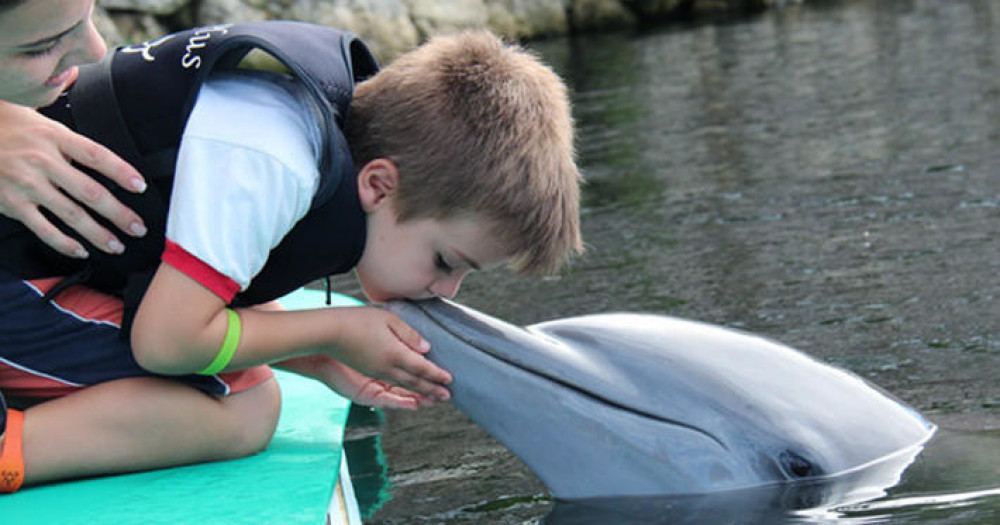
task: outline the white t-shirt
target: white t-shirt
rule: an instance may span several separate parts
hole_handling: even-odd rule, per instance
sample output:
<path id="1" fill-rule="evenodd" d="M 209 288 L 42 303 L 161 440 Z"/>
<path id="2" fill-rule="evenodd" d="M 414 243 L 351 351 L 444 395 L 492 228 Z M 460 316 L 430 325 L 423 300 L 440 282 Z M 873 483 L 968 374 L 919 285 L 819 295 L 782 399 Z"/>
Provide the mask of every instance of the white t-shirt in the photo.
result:
<path id="1" fill-rule="evenodd" d="M 179 150 L 166 230 L 167 244 L 163 260 L 210 289 L 228 303 L 237 292 L 244 290 L 263 267 L 269 253 L 309 210 L 319 179 L 317 163 L 320 140 L 318 127 L 307 107 L 282 85 L 258 76 L 228 74 L 214 76 L 202 87 L 185 128 Z"/>

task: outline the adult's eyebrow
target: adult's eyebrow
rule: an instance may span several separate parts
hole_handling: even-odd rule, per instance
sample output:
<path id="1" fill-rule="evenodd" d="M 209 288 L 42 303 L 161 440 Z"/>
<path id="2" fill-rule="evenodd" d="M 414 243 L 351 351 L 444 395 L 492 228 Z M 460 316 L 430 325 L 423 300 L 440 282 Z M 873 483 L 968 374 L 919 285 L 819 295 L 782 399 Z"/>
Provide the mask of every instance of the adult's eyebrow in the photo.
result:
<path id="1" fill-rule="evenodd" d="M 43 38 L 36 41 L 16 46 L 15 49 L 27 49 L 44 46 L 58 41 L 75 30 L 83 24 L 83 19 L 69 28 L 53 36 Z"/>

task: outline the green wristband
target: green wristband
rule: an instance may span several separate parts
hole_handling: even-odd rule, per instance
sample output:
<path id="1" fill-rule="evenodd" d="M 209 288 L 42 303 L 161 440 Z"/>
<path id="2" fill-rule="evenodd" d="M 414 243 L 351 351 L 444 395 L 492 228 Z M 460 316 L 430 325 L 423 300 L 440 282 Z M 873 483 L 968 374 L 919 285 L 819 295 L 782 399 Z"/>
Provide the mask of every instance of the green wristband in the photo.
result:
<path id="1" fill-rule="evenodd" d="M 224 369 L 232 359 L 239 343 L 241 332 L 241 321 L 239 315 L 234 311 L 227 308 L 226 311 L 228 315 L 228 324 L 226 334 L 221 347 L 214 359 L 206 368 L 198 372 L 199 375 L 215 375 Z"/>

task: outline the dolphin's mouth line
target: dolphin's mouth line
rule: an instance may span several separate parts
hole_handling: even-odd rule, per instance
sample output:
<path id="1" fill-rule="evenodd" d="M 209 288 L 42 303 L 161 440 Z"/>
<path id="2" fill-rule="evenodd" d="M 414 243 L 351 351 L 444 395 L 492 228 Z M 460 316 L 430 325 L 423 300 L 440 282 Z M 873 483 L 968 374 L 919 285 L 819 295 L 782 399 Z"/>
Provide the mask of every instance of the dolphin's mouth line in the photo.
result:
<path id="1" fill-rule="evenodd" d="M 539 376 L 558 384 L 596 402 L 629 412 L 639 416 L 666 424 L 686 429 L 699 434 L 709 439 L 728 452 L 729 448 L 723 441 L 705 430 L 687 423 L 658 415 L 641 409 L 636 408 L 597 394 L 582 387 L 545 371 L 534 368 L 504 357 L 479 346 L 474 342 L 450 329 L 433 316 L 428 314 L 427 317 L 440 328 L 476 350 L 508 365 L 533 375 Z M 422 307 L 415 305 L 422 310 Z"/>
<path id="2" fill-rule="evenodd" d="M 687 423 L 658 415 L 614 400 L 594 393 L 568 381 L 540 370 L 528 367 L 514 361 L 500 357 L 493 353 L 480 348 L 467 341 L 470 345 L 493 358 L 526 372 L 539 376 L 558 384 L 596 402 L 604 404 L 617 409 L 626 411 L 635 415 L 666 424 L 693 431 L 709 439 L 717 444 L 724 450 L 729 451 L 725 443 L 715 436 L 700 428 Z"/>

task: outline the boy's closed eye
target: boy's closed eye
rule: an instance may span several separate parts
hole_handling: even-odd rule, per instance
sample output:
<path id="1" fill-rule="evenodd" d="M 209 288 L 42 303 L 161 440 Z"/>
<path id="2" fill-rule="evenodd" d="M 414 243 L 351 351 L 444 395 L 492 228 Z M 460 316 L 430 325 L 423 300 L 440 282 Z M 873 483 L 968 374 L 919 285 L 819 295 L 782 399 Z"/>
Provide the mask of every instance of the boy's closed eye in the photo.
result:
<path id="1" fill-rule="evenodd" d="M 441 253 L 436 253 L 434 263 L 436 268 L 440 271 L 446 274 L 450 274 L 454 271 L 454 267 L 450 264 L 448 262 Z"/>

